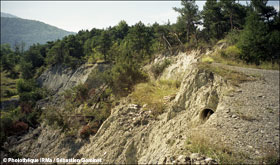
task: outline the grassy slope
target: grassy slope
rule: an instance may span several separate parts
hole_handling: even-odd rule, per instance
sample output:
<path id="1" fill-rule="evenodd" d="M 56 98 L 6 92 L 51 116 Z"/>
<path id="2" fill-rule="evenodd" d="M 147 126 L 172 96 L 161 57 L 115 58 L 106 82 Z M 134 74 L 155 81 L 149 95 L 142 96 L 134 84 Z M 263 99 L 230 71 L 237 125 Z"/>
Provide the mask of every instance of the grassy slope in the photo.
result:
<path id="1" fill-rule="evenodd" d="M 7 78 L 7 73 L 5 72 L 1 72 L 1 101 L 3 101 L 11 98 L 12 97 L 19 97 L 15 94 L 17 93 L 16 87 L 16 83 L 17 79 L 12 79 L 8 77 Z M 10 94 L 14 96 L 7 96 L 7 93 L 12 93 Z"/>

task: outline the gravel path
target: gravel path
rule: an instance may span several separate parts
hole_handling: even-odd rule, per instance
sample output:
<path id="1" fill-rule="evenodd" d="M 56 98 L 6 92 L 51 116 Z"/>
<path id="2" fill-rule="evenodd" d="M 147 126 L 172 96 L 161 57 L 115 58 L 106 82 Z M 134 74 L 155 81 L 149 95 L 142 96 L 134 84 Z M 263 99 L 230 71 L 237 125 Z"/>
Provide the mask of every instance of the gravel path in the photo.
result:
<path id="1" fill-rule="evenodd" d="M 271 70 L 265 70 L 228 66 L 221 64 L 213 64 L 217 66 L 222 66 L 232 70 L 242 72 L 250 76 L 254 75 L 258 79 L 255 81 L 251 81 L 243 83 L 233 91 L 223 98 L 222 105 L 217 108 L 216 119 L 207 121 L 203 127 L 203 129 L 208 128 L 205 132 L 211 132 L 209 128 L 217 129 L 217 136 L 220 136 L 222 140 L 235 150 L 244 153 L 254 161 L 249 163 L 260 163 L 261 159 L 270 155 L 279 155 L 279 71 Z"/>

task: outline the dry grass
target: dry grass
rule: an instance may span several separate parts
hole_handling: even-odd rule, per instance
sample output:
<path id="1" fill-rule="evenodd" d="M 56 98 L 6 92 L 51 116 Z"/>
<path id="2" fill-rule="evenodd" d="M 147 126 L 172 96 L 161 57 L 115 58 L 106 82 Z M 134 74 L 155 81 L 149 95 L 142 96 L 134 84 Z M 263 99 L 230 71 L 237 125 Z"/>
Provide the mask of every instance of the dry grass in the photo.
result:
<path id="1" fill-rule="evenodd" d="M 255 116 L 247 114 L 242 113 L 244 112 L 237 111 L 236 115 L 243 120 L 250 121 L 251 122 L 257 120 L 258 120 Z"/>
<path id="2" fill-rule="evenodd" d="M 165 96 L 174 97 L 177 92 L 180 85 L 180 82 L 176 81 L 166 80 L 161 80 L 159 81 L 153 82 L 141 83 L 135 86 L 134 90 L 131 95 L 132 100 L 133 102 L 142 106 L 146 104 L 146 105 L 145 109 L 150 110 L 152 110 L 152 113 L 156 116 L 162 113 L 166 107 L 168 100 L 163 99 L 168 97 Z"/>
<path id="3" fill-rule="evenodd" d="M 231 70 L 224 67 L 221 67 L 206 63 L 199 63 L 198 66 L 200 69 L 211 72 L 215 73 L 223 77 L 227 80 L 228 80 L 234 85 L 238 86 L 238 84 L 248 81 L 252 81 L 256 79 L 254 78 L 249 76 L 243 73 Z"/>
<path id="4" fill-rule="evenodd" d="M 262 151 L 260 152 L 264 153 L 264 157 L 263 155 L 259 160 L 259 164 L 266 164 L 273 165 L 280 164 L 279 150 L 277 150 L 271 146 L 266 146 L 261 149 Z"/>
<path id="5" fill-rule="evenodd" d="M 216 160 L 219 164 L 240 164 L 244 163 L 244 162 L 247 157 L 245 154 L 234 152 L 230 147 L 223 144 L 221 140 L 217 140 L 218 136 L 215 136 L 216 140 L 216 142 L 220 142 L 219 143 L 215 143 L 211 142 L 209 136 L 207 137 L 197 132 L 192 132 L 191 136 L 190 137 L 186 142 L 185 146 L 187 151 L 189 151 L 192 153 L 199 153 Z"/>

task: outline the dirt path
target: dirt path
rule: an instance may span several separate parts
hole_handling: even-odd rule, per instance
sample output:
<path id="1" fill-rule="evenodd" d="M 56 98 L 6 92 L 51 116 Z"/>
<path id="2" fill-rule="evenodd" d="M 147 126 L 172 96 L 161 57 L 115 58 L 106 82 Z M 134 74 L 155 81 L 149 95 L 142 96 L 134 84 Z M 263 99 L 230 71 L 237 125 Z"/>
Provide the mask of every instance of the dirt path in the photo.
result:
<path id="1" fill-rule="evenodd" d="M 210 120 L 205 125 L 210 128 L 218 128 L 217 134 L 223 139 L 224 143 L 228 143 L 233 149 L 248 154 L 248 156 L 256 161 L 261 158 L 270 156 L 275 154 L 279 155 L 279 71 L 269 70 L 265 70 L 228 66 L 221 64 L 213 64 L 217 66 L 222 66 L 232 70 L 242 72 L 248 75 L 257 77 L 257 81 L 251 81 L 243 83 L 227 96 L 223 97 L 223 105 L 217 108 L 216 120 Z M 253 163 L 259 163 L 258 161 Z"/>

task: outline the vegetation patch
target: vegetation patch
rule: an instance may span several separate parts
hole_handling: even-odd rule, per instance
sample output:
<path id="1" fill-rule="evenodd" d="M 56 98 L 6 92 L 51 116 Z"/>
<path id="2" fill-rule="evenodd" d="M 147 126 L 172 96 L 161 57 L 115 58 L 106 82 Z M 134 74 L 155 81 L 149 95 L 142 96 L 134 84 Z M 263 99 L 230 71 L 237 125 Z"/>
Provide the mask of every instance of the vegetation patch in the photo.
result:
<path id="1" fill-rule="evenodd" d="M 239 58 L 241 55 L 241 50 L 237 47 L 233 45 L 221 50 L 217 51 L 217 52 L 207 56 L 203 56 L 201 61 L 204 62 L 212 63 L 213 62 L 220 63 L 228 65 L 241 67 L 248 68 L 262 69 L 271 70 L 279 70 L 279 65 L 277 62 L 261 61 L 260 61 L 258 65 L 257 65 L 253 63 L 247 63 Z"/>
<path id="2" fill-rule="evenodd" d="M 189 151 L 192 153 L 200 153 L 208 157 L 210 157 L 214 159 L 220 164 L 243 164 L 245 159 L 247 158 L 246 154 L 234 152 L 230 147 L 223 144 L 218 140 L 216 141 L 219 141 L 219 144 L 215 144 L 211 142 L 210 143 L 210 139 L 200 134 L 195 132 L 190 137 L 186 142 L 185 146 L 187 151 Z"/>
<path id="3" fill-rule="evenodd" d="M 209 56 L 203 56 L 201 60 L 201 62 L 206 63 L 210 63 L 214 62 L 214 59 Z"/>
<path id="4" fill-rule="evenodd" d="M 19 97 L 17 96 L 18 94 L 16 88 L 16 83 L 17 79 L 13 79 L 8 76 L 7 73 L 8 72 L 1 72 L 1 101 L 7 100 L 11 98 L 12 97 Z"/>
<path id="5" fill-rule="evenodd" d="M 144 83 L 141 83 L 135 86 L 134 90 L 131 95 L 133 102 L 134 102 L 143 106 L 146 104 L 145 109 L 150 110 L 152 110 L 152 114 L 156 116 L 164 112 L 164 108 L 165 109 L 167 104 L 171 99 L 175 98 L 175 96 L 180 86 L 180 82 L 179 81 L 167 80 L 161 80 L 157 81 Z"/>
<path id="6" fill-rule="evenodd" d="M 264 152 L 264 156 L 262 156 L 259 160 L 259 164 L 264 164 L 275 165 L 280 163 L 279 150 L 275 150 L 274 148 L 270 146 L 266 146 L 266 147 L 262 149 L 263 154 Z"/>
<path id="7" fill-rule="evenodd" d="M 212 65 L 214 64 L 203 63 L 199 63 L 198 66 L 200 69 L 217 74 L 223 77 L 227 80 L 228 80 L 234 85 L 238 86 L 238 84 L 248 81 L 251 81 L 256 80 L 255 78 L 247 75 L 243 73 L 231 70 L 224 67 L 218 66 Z"/>

